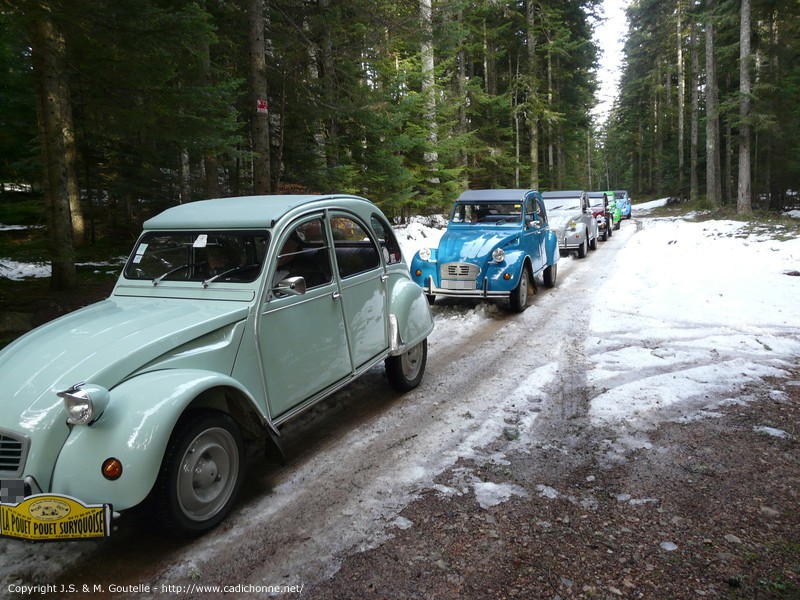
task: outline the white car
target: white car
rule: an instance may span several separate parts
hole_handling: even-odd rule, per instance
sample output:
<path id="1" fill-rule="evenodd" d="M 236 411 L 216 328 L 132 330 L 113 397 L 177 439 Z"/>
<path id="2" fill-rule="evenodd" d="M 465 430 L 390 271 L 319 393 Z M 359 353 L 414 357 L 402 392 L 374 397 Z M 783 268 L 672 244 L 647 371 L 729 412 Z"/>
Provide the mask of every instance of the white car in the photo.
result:
<path id="1" fill-rule="evenodd" d="M 590 250 L 596 250 L 598 237 L 597 223 L 592 214 L 587 193 L 583 191 L 559 191 L 543 192 L 542 196 L 549 216 L 551 229 L 555 232 L 558 238 L 560 255 L 565 255 L 572 252 L 576 252 L 579 258 L 584 258 Z"/>

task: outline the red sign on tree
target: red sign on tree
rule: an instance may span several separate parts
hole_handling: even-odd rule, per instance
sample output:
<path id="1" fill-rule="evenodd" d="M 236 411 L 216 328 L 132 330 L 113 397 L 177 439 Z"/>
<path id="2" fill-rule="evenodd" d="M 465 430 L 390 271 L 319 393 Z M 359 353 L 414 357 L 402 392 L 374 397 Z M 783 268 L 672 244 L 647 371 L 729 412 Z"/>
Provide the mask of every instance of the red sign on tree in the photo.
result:
<path id="1" fill-rule="evenodd" d="M 265 100 L 257 100 L 257 113 L 267 114 L 268 112 L 268 102 Z"/>

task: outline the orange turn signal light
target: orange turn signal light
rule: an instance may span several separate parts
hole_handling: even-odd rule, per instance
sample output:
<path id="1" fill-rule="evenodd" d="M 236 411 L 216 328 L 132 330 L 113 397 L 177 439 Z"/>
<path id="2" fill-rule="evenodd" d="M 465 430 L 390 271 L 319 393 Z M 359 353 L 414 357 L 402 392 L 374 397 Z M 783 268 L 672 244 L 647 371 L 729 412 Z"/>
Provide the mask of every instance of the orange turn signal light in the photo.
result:
<path id="1" fill-rule="evenodd" d="M 422 273 L 421 269 L 417 269 L 415 272 L 415 275 L 419 277 Z"/>
<path id="2" fill-rule="evenodd" d="M 505 273 L 503 276 L 504 280 L 510 280 L 511 278 L 511 274 L 509 273 Z"/>
<path id="3" fill-rule="evenodd" d="M 122 474 L 123 470 L 122 463 L 117 458 L 108 458 L 102 463 L 101 472 L 105 478 L 113 481 L 118 479 Z"/>

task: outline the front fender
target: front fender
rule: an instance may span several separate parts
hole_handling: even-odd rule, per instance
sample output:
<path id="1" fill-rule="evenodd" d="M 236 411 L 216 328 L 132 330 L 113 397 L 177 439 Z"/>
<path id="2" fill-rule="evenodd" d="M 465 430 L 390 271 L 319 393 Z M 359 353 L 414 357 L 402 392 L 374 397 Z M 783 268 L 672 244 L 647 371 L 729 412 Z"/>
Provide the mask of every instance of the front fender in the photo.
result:
<path id="1" fill-rule="evenodd" d="M 211 388 L 235 388 L 253 402 L 251 394 L 232 378 L 209 371 L 181 369 L 145 373 L 125 382 L 112 390 L 110 402 L 101 417 L 91 426 L 74 426 L 55 464 L 51 489 L 55 493 L 70 495 L 87 503 L 111 503 L 115 510 L 122 510 L 135 506 L 145 499 L 155 483 L 169 439 L 176 423 L 188 406 L 199 396 Z M 119 459 L 123 466 L 122 476 L 115 481 L 106 480 L 101 473 L 101 465 L 109 456 Z M 225 402 L 217 401 L 216 408 L 225 410 Z M 210 400 L 202 406 L 215 407 L 214 401 Z"/>
<path id="2" fill-rule="evenodd" d="M 420 286 L 404 277 L 394 277 L 390 275 L 390 312 L 396 319 L 398 339 L 391 340 L 390 354 L 398 354 L 403 352 L 409 347 L 419 343 L 430 335 L 434 327 L 433 319 L 428 302 Z"/>

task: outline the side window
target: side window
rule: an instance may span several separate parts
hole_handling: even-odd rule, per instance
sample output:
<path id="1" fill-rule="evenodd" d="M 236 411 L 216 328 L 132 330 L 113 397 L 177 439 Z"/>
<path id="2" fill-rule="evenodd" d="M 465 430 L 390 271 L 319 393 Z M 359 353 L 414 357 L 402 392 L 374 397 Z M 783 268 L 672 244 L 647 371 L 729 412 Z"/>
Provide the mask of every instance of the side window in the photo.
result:
<path id="1" fill-rule="evenodd" d="M 361 225 L 350 217 L 342 216 L 332 216 L 331 221 L 331 228 L 333 235 L 333 241 L 339 273 L 343 279 L 357 274 L 377 268 L 381 265 L 379 251 L 367 232 Z"/>
<path id="2" fill-rule="evenodd" d="M 384 257 L 384 261 L 387 265 L 397 263 L 402 260 L 402 253 L 398 242 L 390 225 L 376 215 L 372 215 L 371 220 L 371 224 L 378 238 L 382 251 Z"/>
<path id="3" fill-rule="evenodd" d="M 532 221 L 537 219 L 538 215 L 536 210 L 536 206 L 533 199 L 529 196 L 525 201 L 525 209 L 526 217 Z"/>
<path id="4" fill-rule="evenodd" d="M 305 280 L 307 289 L 316 287 L 332 282 L 332 275 L 329 248 L 322 219 L 318 218 L 306 221 L 295 227 L 284 241 L 277 259 L 277 263 L 273 279 L 273 287 L 277 285 L 280 281 L 289 277 L 302 276 Z"/>
<path id="5" fill-rule="evenodd" d="M 546 214 L 542 206 L 542 201 L 537 198 L 534 200 L 535 204 L 535 210 L 537 213 L 537 218 L 541 221 L 544 226 L 547 222 Z"/>

